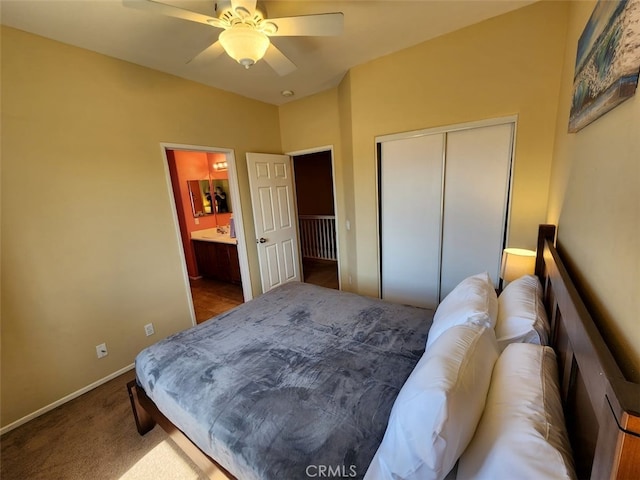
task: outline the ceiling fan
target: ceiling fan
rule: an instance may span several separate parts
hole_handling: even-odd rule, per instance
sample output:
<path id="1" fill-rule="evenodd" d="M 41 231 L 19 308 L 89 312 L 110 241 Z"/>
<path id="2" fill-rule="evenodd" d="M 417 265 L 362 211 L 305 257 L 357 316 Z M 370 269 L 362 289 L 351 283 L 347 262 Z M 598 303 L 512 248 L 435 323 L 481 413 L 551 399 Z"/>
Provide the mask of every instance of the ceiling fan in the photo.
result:
<path id="1" fill-rule="evenodd" d="M 343 24 L 343 14 L 339 12 L 267 19 L 265 9 L 254 0 L 223 0 L 214 2 L 215 17 L 176 7 L 156 0 L 123 0 L 124 6 L 204 24 L 221 29 L 218 40 L 190 60 L 212 59 L 225 52 L 236 61 L 247 69 L 263 58 L 281 77 L 296 70 L 297 66 L 270 42 L 269 37 L 274 36 L 333 36 L 342 34 Z"/>

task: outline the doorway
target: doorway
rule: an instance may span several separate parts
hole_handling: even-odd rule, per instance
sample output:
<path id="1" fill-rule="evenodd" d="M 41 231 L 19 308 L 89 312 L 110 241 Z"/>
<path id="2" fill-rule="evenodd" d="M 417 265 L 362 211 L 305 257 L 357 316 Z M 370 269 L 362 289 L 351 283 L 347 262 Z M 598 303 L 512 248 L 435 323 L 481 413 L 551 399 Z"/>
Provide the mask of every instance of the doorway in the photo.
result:
<path id="1" fill-rule="evenodd" d="M 162 144 L 162 150 L 165 161 L 167 184 L 172 199 L 176 233 L 179 237 L 185 282 L 191 301 L 192 321 L 194 325 L 226 311 L 252 298 L 247 256 L 234 154 L 232 150 L 188 145 Z"/>
<path id="2" fill-rule="evenodd" d="M 295 185 L 295 191 L 298 214 L 302 263 L 302 270 L 304 282 L 340 290 L 339 275 L 335 199 L 333 169 L 333 155 L 331 149 L 323 148 L 318 150 L 292 153 L 292 157 Z"/>

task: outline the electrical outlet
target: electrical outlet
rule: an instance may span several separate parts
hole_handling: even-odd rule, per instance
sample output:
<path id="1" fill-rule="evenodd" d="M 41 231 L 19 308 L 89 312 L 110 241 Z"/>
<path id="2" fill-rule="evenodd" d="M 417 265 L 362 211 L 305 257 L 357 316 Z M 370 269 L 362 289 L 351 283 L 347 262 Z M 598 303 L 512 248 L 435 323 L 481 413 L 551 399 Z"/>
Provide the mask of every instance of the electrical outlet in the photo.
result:
<path id="1" fill-rule="evenodd" d="M 97 356 L 99 359 L 104 357 L 108 355 L 108 353 L 107 348 L 105 343 L 99 344 L 101 345 L 96 346 L 96 350 Z"/>
<path id="2" fill-rule="evenodd" d="M 154 334 L 155 332 L 152 322 L 144 326 L 146 336 L 150 336 Z"/>

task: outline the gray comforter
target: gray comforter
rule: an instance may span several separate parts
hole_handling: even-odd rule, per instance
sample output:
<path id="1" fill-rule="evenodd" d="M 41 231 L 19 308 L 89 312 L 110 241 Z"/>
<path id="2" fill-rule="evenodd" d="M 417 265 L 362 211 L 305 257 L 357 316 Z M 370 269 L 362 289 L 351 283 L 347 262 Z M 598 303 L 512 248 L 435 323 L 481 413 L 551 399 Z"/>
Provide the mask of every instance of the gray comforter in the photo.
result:
<path id="1" fill-rule="evenodd" d="M 142 351 L 136 359 L 136 371 L 139 384 L 169 419 L 184 432 L 204 451 L 239 479 L 362 478 L 384 434 L 390 411 L 397 394 L 423 352 L 433 312 L 300 283 L 288 283 L 209 321 L 170 337 Z"/>

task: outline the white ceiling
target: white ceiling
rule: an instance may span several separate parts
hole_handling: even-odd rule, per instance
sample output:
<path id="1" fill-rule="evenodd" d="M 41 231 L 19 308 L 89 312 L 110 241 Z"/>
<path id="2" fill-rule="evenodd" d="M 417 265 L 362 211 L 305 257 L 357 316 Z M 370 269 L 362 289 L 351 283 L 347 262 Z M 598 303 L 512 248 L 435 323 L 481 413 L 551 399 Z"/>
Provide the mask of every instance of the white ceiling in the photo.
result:
<path id="1" fill-rule="evenodd" d="M 277 1 L 260 2 L 266 7 L 267 19 L 317 13 L 344 12 L 344 33 L 338 37 L 271 37 L 272 43 L 299 67 L 291 74 L 280 77 L 262 60 L 247 70 L 224 54 L 212 61 L 186 63 L 196 54 L 215 41 L 221 30 L 210 26 L 124 7 L 120 0 L 0 0 L 0 17 L 2 24 L 198 82 L 272 104 L 278 105 L 334 87 L 352 67 L 458 29 L 530 4 L 534 0 L 443 0 L 324 1 L 318 0 Z M 168 4 L 210 15 L 213 11 L 214 0 L 163 0 Z M 286 89 L 294 91 L 295 97 L 285 98 L 279 93 Z"/>

